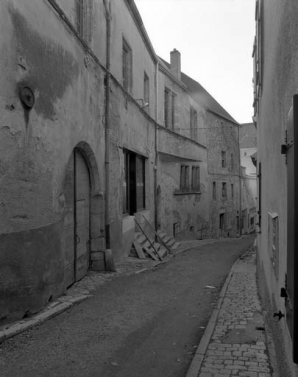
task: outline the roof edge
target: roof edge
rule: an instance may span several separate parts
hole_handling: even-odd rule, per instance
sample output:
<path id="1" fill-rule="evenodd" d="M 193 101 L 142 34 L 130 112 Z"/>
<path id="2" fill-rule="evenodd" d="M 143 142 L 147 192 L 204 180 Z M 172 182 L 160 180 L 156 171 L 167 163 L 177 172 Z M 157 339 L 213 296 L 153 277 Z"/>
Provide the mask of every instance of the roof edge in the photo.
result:
<path id="1" fill-rule="evenodd" d="M 145 28 L 143 21 L 135 3 L 134 0 L 124 0 L 130 12 L 131 13 L 136 25 L 139 30 L 143 40 L 145 43 L 148 49 L 150 54 L 156 64 L 158 62 L 158 58 L 157 54 L 156 54 L 150 39 Z"/>

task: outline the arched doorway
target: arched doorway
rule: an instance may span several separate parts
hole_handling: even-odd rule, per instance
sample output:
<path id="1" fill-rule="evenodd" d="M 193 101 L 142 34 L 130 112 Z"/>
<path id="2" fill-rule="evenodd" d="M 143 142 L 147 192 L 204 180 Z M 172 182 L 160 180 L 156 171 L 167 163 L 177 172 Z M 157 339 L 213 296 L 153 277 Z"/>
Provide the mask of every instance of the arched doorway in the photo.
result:
<path id="1" fill-rule="evenodd" d="M 64 249 L 65 285 L 67 288 L 76 281 L 80 280 L 87 272 L 89 265 L 90 243 L 90 192 L 91 190 L 89 169 L 84 158 L 80 152 L 79 149 L 75 148 L 67 165 L 64 189 L 65 201 L 64 234 Z"/>

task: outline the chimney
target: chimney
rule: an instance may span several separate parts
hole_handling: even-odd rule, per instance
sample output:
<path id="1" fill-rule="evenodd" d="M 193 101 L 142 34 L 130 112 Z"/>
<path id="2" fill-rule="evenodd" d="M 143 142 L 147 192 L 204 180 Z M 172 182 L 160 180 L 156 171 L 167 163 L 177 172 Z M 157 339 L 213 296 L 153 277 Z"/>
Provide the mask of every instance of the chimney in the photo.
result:
<path id="1" fill-rule="evenodd" d="M 171 71 L 171 72 L 174 76 L 180 80 L 181 80 L 181 55 L 179 51 L 175 49 L 174 50 L 170 52 Z"/>

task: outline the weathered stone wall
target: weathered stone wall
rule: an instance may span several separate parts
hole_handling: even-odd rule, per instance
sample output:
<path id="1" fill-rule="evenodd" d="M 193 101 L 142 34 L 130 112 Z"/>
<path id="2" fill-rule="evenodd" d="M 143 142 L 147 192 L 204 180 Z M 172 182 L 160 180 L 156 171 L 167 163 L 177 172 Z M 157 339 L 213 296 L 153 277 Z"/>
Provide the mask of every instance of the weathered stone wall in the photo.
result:
<path id="1" fill-rule="evenodd" d="M 208 208 L 208 189 L 207 185 L 208 179 L 207 174 L 206 153 L 206 149 L 189 139 L 175 134 L 175 133 L 164 128 L 159 128 L 159 135 L 158 188 L 158 197 L 158 226 L 170 235 L 174 235 L 174 224 L 176 224 L 176 238 L 206 238 L 208 234 Z M 180 191 L 180 170 L 181 164 L 188 165 L 190 172 L 190 180 L 191 174 L 192 166 L 200 166 L 200 189 L 198 193 L 190 189 L 188 193 Z"/>
<path id="2" fill-rule="evenodd" d="M 239 202 L 240 198 L 239 171 L 239 158 L 238 129 L 237 125 L 225 119 L 206 111 L 205 118 L 205 122 L 208 126 L 207 137 L 207 154 L 209 181 L 209 189 L 211 232 L 211 236 L 215 238 L 219 237 L 234 236 L 238 233 L 237 224 L 237 216 L 239 216 L 240 207 Z M 225 226 L 222 232 L 219 228 L 219 218 L 220 214 L 225 214 Z M 223 197 L 222 192 L 222 184 L 224 181 L 227 185 L 227 198 Z M 222 151 L 226 152 L 226 167 L 222 167 L 221 156 Z M 216 185 L 216 199 L 213 198 L 213 181 Z M 234 197 L 232 197 L 232 183 L 234 187 Z M 230 161 L 233 153 L 233 163 Z"/>
<path id="3" fill-rule="evenodd" d="M 104 127 L 102 121 L 104 113 L 104 73 L 98 64 L 87 54 L 78 39 L 48 2 L 35 0 L 29 2 L 9 1 L 3 0 L 0 5 L 0 68 L 3 73 L 0 78 L 2 90 L 0 97 L 0 201 L 0 319 L 5 320 L 11 316 L 20 317 L 24 314 L 36 311 L 65 290 L 64 279 L 64 230 L 65 200 L 64 183 L 67 166 L 76 145 L 80 149 L 90 172 L 91 188 L 91 237 L 97 240 L 101 235 L 103 214 L 104 160 Z M 35 103 L 32 109 L 26 108 L 20 101 L 19 94 L 21 86 L 27 86 L 34 92 Z"/>
<path id="4" fill-rule="evenodd" d="M 123 199 L 124 161 L 123 148 L 144 156 L 146 158 L 145 167 L 145 202 L 146 208 L 144 212 L 149 211 L 149 221 L 154 222 L 154 175 L 155 153 L 155 123 L 130 97 L 125 94 L 121 87 L 114 82 L 111 87 L 111 104 L 110 127 L 110 206 L 111 244 L 115 258 L 117 259 L 122 258 L 129 253 L 130 245 L 124 249 L 122 239 L 122 221 L 125 221 L 123 213 Z"/>
<path id="5" fill-rule="evenodd" d="M 180 84 L 160 69 L 158 77 L 158 121 L 161 125 L 158 130 L 158 185 L 157 189 L 158 227 L 169 234 L 181 239 L 191 238 L 191 239 L 208 237 L 209 227 L 209 215 L 207 163 L 207 154 L 205 144 L 206 140 L 203 117 L 204 110 L 191 97 L 186 91 L 183 83 Z M 193 192 L 190 187 L 187 193 L 180 190 L 181 165 L 188 165 L 190 173 L 189 178 L 191 183 L 191 172 L 193 166 L 200 166 L 200 188 L 199 192 Z M 173 130 L 164 127 L 164 91 L 165 87 L 175 94 L 175 121 Z M 191 106 L 197 110 L 198 118 L 198 136 L 197 140 L 191 140 L 190 121 L 190 110 Z"/>

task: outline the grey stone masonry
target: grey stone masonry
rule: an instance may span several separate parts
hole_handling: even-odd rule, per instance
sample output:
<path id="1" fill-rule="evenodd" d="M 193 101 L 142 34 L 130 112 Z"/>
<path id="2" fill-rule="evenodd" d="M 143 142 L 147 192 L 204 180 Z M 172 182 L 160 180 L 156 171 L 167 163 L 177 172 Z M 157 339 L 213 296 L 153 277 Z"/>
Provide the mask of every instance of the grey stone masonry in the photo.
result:
<path id="1" fill-rule="evenodd" d="M 272 376 L 272 369 L 270 364 L 266 342 L 263 317 L 257 291 L 256 280 L 256 261 L 255 248 L 252 248 L 243 255 L 234 266 L 228 286 L 219 311 L 214 330 L 204 356 L 198 376 L 199 377 L 219 377 L 228 376 L 267 377 Z"/>

